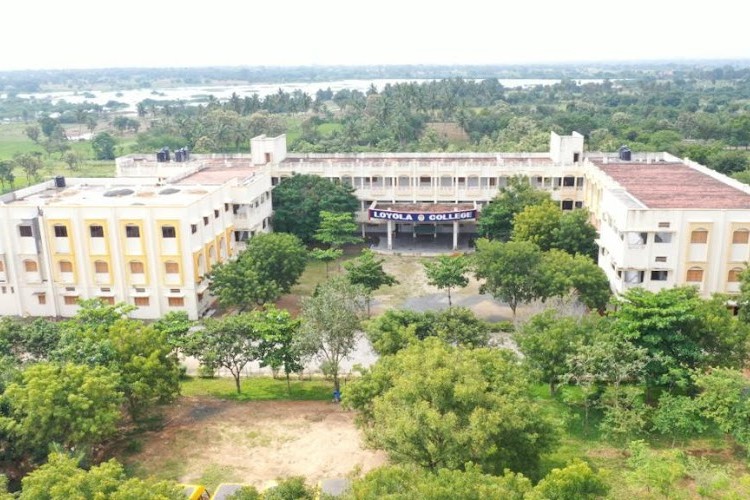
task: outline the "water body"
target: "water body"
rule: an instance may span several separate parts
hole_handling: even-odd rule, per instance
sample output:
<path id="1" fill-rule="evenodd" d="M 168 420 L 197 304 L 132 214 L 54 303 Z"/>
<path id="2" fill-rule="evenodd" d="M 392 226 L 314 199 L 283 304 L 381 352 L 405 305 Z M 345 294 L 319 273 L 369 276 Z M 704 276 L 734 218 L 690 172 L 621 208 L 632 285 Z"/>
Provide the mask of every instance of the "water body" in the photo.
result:
<path id="1" fill-rule="evenodd" d="M 343 80 L 323 82 L 285 83 L 272 83 L 241 85 L 220 85 L 159 88 L 147 88 L 113 91 L 95 91 L 91 90 L 48 92 L 17 95 L 22 98 L 48 99 L 54 102 L 64 101 L 76 104 L 87 102 L 102 105 L 110 101 L 117 101 L 128 105 L 125 111 L 135 112 L 136 104 L 146 99 L 161 101 L 182 101 L 196 104 L 205 101 L 208 96 L 212 96 L 219 100 L 229 99 L 234 92 L 242 98 L 256 94 L 261 98 L 282 90 L 289 93 L 299 90 L 313 96 L 320 89 L 330 89 L 335 92 L 344 89 L 366 91 L 373 85 L 380 91 L 388 84 L 435 81 L 433 79 L 377 79 L 373 80 Z M 539 85 L 552 85 L 560 82 L 560 79 L 499 79 L 500 84 L 508 88 L 524 88 Z M 602 79 L 582 79 L 576 80 L 579 84 L 592 83 L 602 83 Z"/>

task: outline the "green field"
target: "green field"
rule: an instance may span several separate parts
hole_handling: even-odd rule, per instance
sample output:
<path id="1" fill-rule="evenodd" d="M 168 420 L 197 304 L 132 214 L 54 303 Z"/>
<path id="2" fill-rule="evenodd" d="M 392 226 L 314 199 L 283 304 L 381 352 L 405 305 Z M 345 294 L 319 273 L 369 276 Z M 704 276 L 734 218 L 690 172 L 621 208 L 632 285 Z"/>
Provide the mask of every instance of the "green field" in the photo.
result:
<path id="1" fill-rule="evenodd" d="M 330 400 L 332 392 L 332 382 L 318 379 L 310 380 L 300 380 L 293 376 L 288 390 L 286 380 L 282 378 L 277 379 L 270 377 L 261 376 L 255 377 L 243 378 L 241 384 L 242 392 L 237 394 L 233 378 L 189 378 L 183 381 L 181 388 L 182 396 L 210 396 L 225 400 L 242 401 L 260 401 L 283 400 L 301 401 Z"/>

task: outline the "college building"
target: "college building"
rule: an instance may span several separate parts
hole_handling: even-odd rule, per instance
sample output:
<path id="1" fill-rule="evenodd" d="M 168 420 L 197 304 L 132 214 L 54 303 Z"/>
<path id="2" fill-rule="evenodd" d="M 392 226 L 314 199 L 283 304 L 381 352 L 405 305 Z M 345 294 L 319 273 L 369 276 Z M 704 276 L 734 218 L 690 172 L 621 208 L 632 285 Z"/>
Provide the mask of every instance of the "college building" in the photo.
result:
<path id="1" fill-rule="evenodd" d="M 698 287 L 704 297 L 716 292 L 735 294 L 739 289 L 738 275 L 750 257 L 750 187 L 697 164 L 665 153 L 639 153 L 623 148 L 616 152 L 584 152 L 584 137 L 576 133 L 563 137 L 552 132 L 548 153 L 416 153 L 288 154 L 285 136 L 252 138 L 250 155 L 197 155 L 181 150 L 172 155 L 166 149 L 155 155 L 130 155 L 116 159 L 116 177 L 107 179 L 59 178 L 0 196 L 0 315 L 73 316 L 78 299 L 96 298 L 138 306 L 133 317 L 158 318 L 171 311 L 184 310 L 194 319 L 208 313 L 211 304 L 206 277 L 214 265 L 234 257 L 255 234 L 270 230 L 273 185 L 295 174 L 316 174 L 353 187 L 360 202 L 358 222 L 371 245 L 383 251 L 409 251 L 422 249 L 468 250 L 482 209 L 513 176 L 525 176 L 534 187 L 548 191 L 564 210 L 585 208 L 599 232 L 599 263 L 617 294 L 637 285 L 653 291 L 686 283 Z"/>

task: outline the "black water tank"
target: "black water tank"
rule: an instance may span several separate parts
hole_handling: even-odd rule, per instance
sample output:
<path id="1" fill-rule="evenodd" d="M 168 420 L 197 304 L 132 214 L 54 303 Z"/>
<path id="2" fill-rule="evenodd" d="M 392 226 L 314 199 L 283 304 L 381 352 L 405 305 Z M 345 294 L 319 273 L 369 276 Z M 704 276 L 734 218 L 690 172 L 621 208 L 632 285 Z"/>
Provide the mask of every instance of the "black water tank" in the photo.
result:
<path id="1" fill-rule="evenodd" d="M 622 161 L 631 161 L 632 155 L 631 149 L 624 145 L 619 148 L 618 153 L 619 159 Z"/>
<path id="2" fill-rule="evenodd" d="M 58 188 L 62 188 L 66 187 L 65 177 L 63 176 L 56 176 L 55 179 L 55 187 Z"/>

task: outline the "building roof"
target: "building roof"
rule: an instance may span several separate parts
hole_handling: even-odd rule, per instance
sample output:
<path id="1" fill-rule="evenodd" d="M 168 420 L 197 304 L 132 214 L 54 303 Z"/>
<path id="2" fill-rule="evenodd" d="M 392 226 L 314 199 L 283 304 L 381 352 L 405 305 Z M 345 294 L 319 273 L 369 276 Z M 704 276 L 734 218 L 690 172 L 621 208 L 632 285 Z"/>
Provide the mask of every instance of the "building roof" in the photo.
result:
<path id="1" fill-rule="evenodd" d="M 595 162 L 598 168 L 608 175 L 648 208 L 657 209 L 750 209 L 750 194 L 745 192 L 709 175 L 682 163 L 672 162 L 644 163 L 625 162 L 617 163 L 607 163 Z"/>
<path id="2" fill-rule="evenodd" d="M 311 164 L 353 164 L 357 163 L 374 164 L 428 164 L 432 163 L 453 164 L 501 165 L 506 164 L 531 163 L 535 165 L 550 165 L 554 163 L 547 153 L 348 153 L 326 154 L 290 154 L 280 163 L 285 165 L 298 163 Z"/>
<path id="3" fill-rule="evenodd" d="M 247 165 L 246 166 L 224 167 L 209 167 L 198 171 L 178 181 L 177 184 L 184 185 L 221 185 L 234 178 L 245 179 L 253 177 L 260 172 L 260 168 Z"/>

